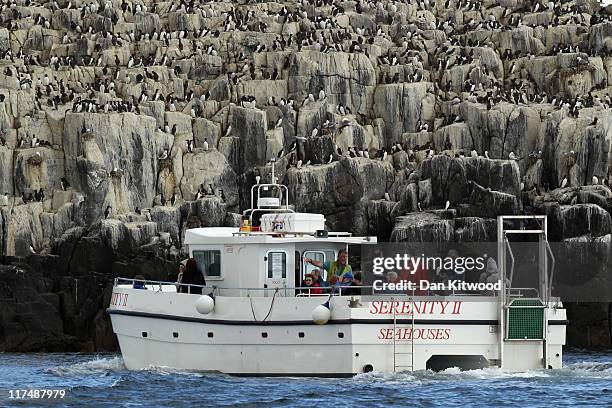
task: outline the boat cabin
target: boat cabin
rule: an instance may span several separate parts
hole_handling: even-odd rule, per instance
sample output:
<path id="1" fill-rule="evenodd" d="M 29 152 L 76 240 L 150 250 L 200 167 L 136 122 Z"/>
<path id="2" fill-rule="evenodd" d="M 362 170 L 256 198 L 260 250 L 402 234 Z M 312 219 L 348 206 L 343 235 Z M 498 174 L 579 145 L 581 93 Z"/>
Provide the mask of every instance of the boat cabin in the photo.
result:
<path id="1" fill-rule="evenodd" d="M 191 229 L 186 232 L 185 243 L 188 247 L 190 256 L 197 262 L 199 269 L 204 275 L 208 286 L 216 286 L 223 296 L 273 296 L 277 288 L 282 296 L 296 296 L 295 288 L 301 286 L 304 276 L 317 268 L 303 260 L 308 258 L 323 262 L 332 262 L 336 260 L 340 250 L 347 249 L 348 245 L 375 244 L 377 238 L 367 237 L 353 237 L 345 233 L 337 234 L 321 234 L 317 238 L 317 232 L 302 231 L 298 234 L 290 232 L 241 232 L 239 228 L 220 227 Z M 319 214 L 307 214 L 291 213 L 285 218 L 290 219 L 294 216 L 304 219 L 311 215 L 318 218 Z M 322 279 L 327 280 L 327 272 L 320 267 Z"/>
<path id="2" fill-rule="evenodd" d="M 229 227 L 199 228 L 186 230 L 185 240 L 190 256 L 197 262 L 199 270 L 204 274 L 208 286 L 214 286 L 225 296 L 273 296 L 275 292 L 280 292 L 284 296 L 293 296 L 300 293 L 294 289 L 301 286 L 304 276 L 317 268 L 303 260 L 308 258 L 323 262 L 332 262 L 336 260 L 340 250 L 344 249 L 348 251 L 348 245 L 376 244 L 376 237 L 352 237 L 350 233 L 337 232 L 333 233 L 325 230 L 325 220 L 322 214 L 301 213 L 295 212 L 289 204 L 289 194 L 287 186 L 277 184 L 274 174 L 274 162 L 270 170 L 272 183 L 259 183 L 260 179 L 251 188 L 251 208 L 243 212 L 241 228 Z M 327 281 L 327 272 L 320 267 L 322 278 Z"/>

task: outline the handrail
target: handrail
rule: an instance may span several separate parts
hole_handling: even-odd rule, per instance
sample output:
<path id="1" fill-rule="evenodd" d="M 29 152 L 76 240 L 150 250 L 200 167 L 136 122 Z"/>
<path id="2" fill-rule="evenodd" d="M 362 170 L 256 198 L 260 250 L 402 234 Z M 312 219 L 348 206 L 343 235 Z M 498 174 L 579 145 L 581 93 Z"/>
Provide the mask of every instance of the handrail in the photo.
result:
<path id="1" fill-rule="evenodd" d="M 547 250 L 551 258 L 550 278 L 548 283 L 547 298 L 545 299 L 546 303 L 547 305 L 551 297 L 552 291 L 552 286 L 553 280 L 556 261 L 548 240 L 545 240 Z"/>
<path id="2" fill-rule="evenodd" d="M 246 212 L 250 212 L 249 215 L 249 222 L 252 227 L 252 222 L 254 213 L 259 212 L 268 212 L 289 213 L 293 213 L 295 212 L 291 209 L 287 208 L 271 208 L 267 209 L 263 208 L 254 208 L 256 209 L 251 209 L 244 211 Z"/>
<path id="3" fill-rule="evenodd" d="M 515 297 L 513 298 L 520 297 L 526 297 L 525 295 L 520 292 L 522 291 L 532 291 L 536 292 L 534 297 L 540 298 L 539 290 L 536 288 L 507 288 L 507 292 L 509 297 Z M 515 294 L 512 294 L 512 291 L 516 291 L 519 293 Z"/>
<path id="4" fill-rule="evenodd" d="M 311 237 L 315 237 L 316 233 L 311 232 L 289 231 L 239 231 L 231 233 L 234 236 L 260 236 L 285 237 L 289 236 L 294 237 L 301 237 L 306 236 Z M 346 232 L 328 232 L 328 238 L 333 238 L 352 237 L 352 233 Z M 363 240 L 369 241 L 371 237 L 366 235 Z"/>
<path id="5" fill-rule="evenodd" d="M 218 288 L 215 285 L 211 286 L 185 283 L 179 282 L 173 282 L 153 280 L 129 278 L 115 277 L 113 287 L 118 286 L 122 282 L 134 284 L 136 282 L 140 282 L 145 284 L 143 285 L 148 285 L 148 284 L 152 286 L 159 285 L 159 292 L 162 292 L 162 285 L 173 286 L 178 287 L 182 286 L 186 286 L 188 289 L 188 294 L 191 294 L 191 288 L 195 288 L 210 289 L 213 291 Z"/>
<path id="6" fill-rule="evenodd" d="M 503 220 L 510 220 L 514 219 L 518 220 L 525 219 L 542 220 L 546 220 L 547 216 L 545 215 L 503 215 L 497 217 Z"/>
<path id="7" fill-rule="evenodd" d="M 282 193 L 285 193 L 285 209 L 289 209 L 288 190 L 287 186 L 281 184 L 273 183 L 259 183 L 261 184 L 256 184 L 251 187 L 251 208 L 245 211 L 258 209 L 260 207 L 255 207 L 255 203 L 254 201 L 255 197 L 254 192 L 257 187 L 257 196 L 259 199 L 261 189 L 265 187 L 265 188 L 272 187 L 281 189 L 281 195 L 283 195 Z M 281 197 L 280 205 L 283 206 L 282 199 Z"/>
<path id="8" fill-rule="evenodd" d="M 514 269 L 514 264 L 515 262 L 514 257 L 509 241 L 506 236 L 504 236 L 504 240 L 506 244 L 511 259 L 510 274 L 510 278 L 509 280 L 510 284 L 510 288 L 512 285 Z M 503 276 L 502 278 L 503 280 L 507 277 Z"/>
<path id="9" fill-rule="evenodd" d="M 247 291 L 249 297 L 251 291 L 255 292 L 262 291 L 277 291 L 276 287 L 263 288 L 259 287 L 219 287 L 215 285 L 210 286 L 177 282 L 173 282 L 143 279 L 126 278 L 118 277 L 114 279 L 114 286 L 121 284 L 132 284 L 136 282 L 140 282 L 152 286 L 159 286 L 158 292 L 162 292 L 164 286 L 170 286 L 179 287 L 184 286 L 188 288 L 188 294 L 191 294 L 191 288 L 199 288 L 208 290 L 210 292 L 219 294 L 222 290 Z M 361 285 L 357 286 L 323 286 L 317 287 L 307 286 L 285 287 L 279 288 L 285 291 L 290 290 L 294 290 L 298 292 L 309 292 L 316 289 L 325 292 L 324 295 L 343 296 L 342 291 L 358 289 L 362 292 L 365 289 L 371 289 L 371 293 L 361 293 L 360 295 L 373 296 L 396 296 L 401 295 L 412 296 L 416 295 L 414 289 L 412 292 L 406 291 L 394 292 L 379 291 L 372 285 Z M 447 296 L 484 296 L 489 291 L 459 292 L 452 290 Z M 316 294 L 310 294 L 296 293 L 294 297 L 315 296 L 319 296 Z M 436 295 L 436 291 L 432 291 L 425 296 Z M 515 288 L 528 290 L 533 288 Z"/>

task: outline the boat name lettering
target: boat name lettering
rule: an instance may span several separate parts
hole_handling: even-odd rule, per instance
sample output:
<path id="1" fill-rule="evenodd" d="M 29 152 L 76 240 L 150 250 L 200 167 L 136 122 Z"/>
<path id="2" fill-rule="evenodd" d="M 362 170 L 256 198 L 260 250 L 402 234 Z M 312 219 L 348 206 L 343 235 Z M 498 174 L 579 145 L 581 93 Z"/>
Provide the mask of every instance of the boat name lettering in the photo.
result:
<path id="1" fill-rule="evenodd" d="M 113 292 L 111 298 L 110 304 L 114 306 L 127 306 L 128 294 L 123 293 L 119 293 Z"/>
<path id="2" fill-rule="evenodd" d="M 408 315 L 416 314 L 429 315 L 437 314 L 438 315 L 456 315 L 461 314 L 461 306 L 464 301 L 418 301 L 414 302 L 410 301 L 374 301 L 370 303 L 369 310 L 370 314 L 385 314 Z"/>
<path id="3" fill-rule="evenodd" d="M 426 340 L 446 340 L 450 339 L 451 329 L 449 328 L 396 328 L 394 333 L 394 328 L 379 328 L 378 340 L 392 340 L 394 335 L 396 340 L 412 340 L 410 339 L 419 340 L 417 339 Z"/>

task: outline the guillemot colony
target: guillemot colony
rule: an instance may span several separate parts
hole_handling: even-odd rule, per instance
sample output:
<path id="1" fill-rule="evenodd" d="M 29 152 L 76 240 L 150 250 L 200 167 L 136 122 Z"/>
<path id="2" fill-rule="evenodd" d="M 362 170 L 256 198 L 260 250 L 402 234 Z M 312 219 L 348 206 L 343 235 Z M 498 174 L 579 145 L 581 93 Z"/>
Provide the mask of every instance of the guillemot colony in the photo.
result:
<path id="1" fill-rule="evenodd" d="M 155 248 L 155 259 L 178 260 L 186 227 L 238 224 L 240 211 L 248 206 L 248 192 L 256 177 L 269 171 L 265 164 L 280 152 L 277 177 L 287 185 L 299 210 L 324 212 L 330 228 L 377 235 L 381 240 L 488 239 L 494 236 L 493 217 L 503 213 L 553 213 L 556 239 L 604 236 L 611 232 L 608 147 L 610 138 L 610 10 L 596 1 L 518 2 L 508 1 L 302 2 L 47 2 L 26 0 L 3 3 L 0 48 L 2 55 L 0 110 L 0 245 L 4 255 L 29 256 L 31 247 L 62 262 L 61 273 L 78 279 L 95 271 L 105 274 L 113 265 Z M 108 249 L 109 258 L 86 257 L 87 247 Z M 589 230 L 582 227 L 584 219 L 602 219 Z M 103 291 L 95 285 L 90 296 L 101 299 Z M 85 329 L 70 331 L 69 335 L 86 338 Z M 82 249 L 73 259 L 66 258 L 74 246 Z M 63 289 L 72 296 L 76 289 L 63 282 Z M 58 289 L 37 288 L 31 290 L 54 293 Z M 93 307 L 85 320 L 92 320 L 96 313 Z M 21 314 L 9 305 L 6 313 Z"/>

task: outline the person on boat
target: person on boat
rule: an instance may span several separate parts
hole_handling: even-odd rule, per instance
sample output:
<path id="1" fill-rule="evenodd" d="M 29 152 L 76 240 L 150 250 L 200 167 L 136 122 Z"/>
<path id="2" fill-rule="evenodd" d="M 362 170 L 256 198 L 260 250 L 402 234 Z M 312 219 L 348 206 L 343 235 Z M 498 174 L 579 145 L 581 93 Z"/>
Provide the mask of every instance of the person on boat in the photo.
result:
<path id="1" fill-rule="evenodd" d="M 353 277 L 352 281 L 347 289 L 342 289 L 342 295 L 351 296 L 357 296 L 362 294 L 362 290 L 361 286 L 363 285 L 362 278 L 362 273 L 360 272 L 356 272 Z"/>
<path id="2" fill-rule="evenodd" d="M 400 283 L 400 279 L 398 273 L 394 271 L 388 271 L 386 275 L 386 279 L 387 283 L 392 284 L 398 284 Z M 386 288 L 383 293 L 388 294 L 405 294 L 405 292 L 399 289 L 392 289 Z"/>
<path id="3" fill-rule="evenodd" d="M 314 269 L 312 272 L 313 282 L 318 283 L 320 287 L 323 287 L 328 285 L 322 277 L 322 271 L 319 269 Z"/>
<path id="4" fill-rule="evenodd" d="M 176 282 L 182 282 L 186 264 L 187 260 L 184 260 L 186 261 L 180 263 Z"/>
<path id="5" fill-rule="evenodd" d="M 338 257 L 336 261 L 330 262 L 329 261 L 323 262 L 316 260 L 308 258 L 304 258 L 304 262 L 309 263 L 316 267 L 325 269 L 329 280 L 333 276 L 338 276 L 340 277 L 346 274 L 352 274 L 352 269 L 348 262 L 348 254 L 346 249 L 341 249 L 338 253 Z"/>
<path id="6" fill-rule="evenodd" d="M 352 273 L 346 273 L 341 276 L 335 284 L 334 293 L 337 293 L 343 296 L 348 296 L 351 291 L 351 286 L 353 281 L 353 277 Z"/>
<path id="7" fill-rule="evenodd" d="M 497 264 L 494 258 L 490 257 L 487 260 L 487 266 L 485 271 L 481 274 L 479 282 L 482 283 L 490 283 L 494 284 L 501 280 L 501 278 Z M 493 295 L 496 293 L 493 291 L 488 291 L 484 290 L 486 291 L 482 291 L 483 294 Z M 505 282 L 507 286 L 510 286 L 510 282 L 508 278 L 506 278 Z"/>
<path id="8" fill-rule="evenodd" d="M 496 283 L 502 279 L 501 274 L 500 276 L 499 270 L 495 261 L 493 258 L 488 258 L 488 260 L 492 260 L 492 264 L 496 265 L 492 272 L 488 275 L 486 279 L 486 283 Z M 510 280 L 506 277 L 505 281 L 508 286 L 510 285 Z"/>
<path id="9" fill-rule="evenodd" d="M 486 270 L 481 273 L 479 280 L 480 283 L 487 283 L 490 277 L 499 275 L 498 274 L 498 269 L 497 264 L 494 258 L 490 257 L 487 260 Z"/>
<path id="10" fill-rule="evenodd" d="M 185 267 L 186 260 L 180 263 L 179 262 L 178 269 L 168 273 L 166 277 L 166 282 L 181 282 L 182 277 Z"/>
<path id="11" fill-rule="evenodd" d="M 145 279 L 143 275 L 136 275 L 134 278 L 133 284 L 133 288 L 136 289 L 147 289 L 145 285 Z"/>
<path id="12" fill-rule="evenodd" d="M 429 275 L 426 269 L 422 265 L 418 265 L 415 270 L 409 269 L 403 269 L 399 274 L 399 281 L 405 281 L 413 283 L 417 289 L 413 291 L 407 291 L 407 294 L 412 295 L 427 295 L 429 291 L 420 289 L 420 280 L 429 281 Z"/>
<path id="13" fill-rule="evenodd" d="M 300 291 L 303 293 L 310 296 L 313 295 L 321 295 L 323 292 L 323 290 L 318 282 L 316 282 L 311 274 L 306 274 L 304 280 L 301 285 L 303 289 Z"/>
<path id="14" fill-rule="evenodd" d="M 334 275 L 329 278 L 329 285 L 326 285 L 327 289 L 326 288 L 326 293 L 329 293 L 336 292 L 336 286 L 338 283 L 340 279 L 339 278 L 337 275 Z"/>
<path id="15" fill-rule="evenodd" d="M 431 292 L 432 294 L 442 296 L 447 296 L 453 294 L 453 291 L 448 289 L 450 283 L 458 277 L 454 270 L 449 269 L 445 269 L 440 265 L 435 271 L 433 278 L 435 282 L 440 284 L 447 289 L 439 289 Z M 458 251 L 454 249 L 450 249 L 447 253 L 445 259 L 452 258 L 450 259 L 455 259 L 459 257 Z M 424 278 L 427 280 L 429 278 Z"/>
<path id="16" fill-rule="evenodd" d="M 189 258 L 186 263 L 185 266 L 179 291 L 181 293 L 202 294 L 202 288 L 200 287 L 186 286 L 189 285 L 199 285 L 203 286 L 206 285 L 205 279 L 202 273 L 198 269 L 196 261 L 192 258 Z"/>

